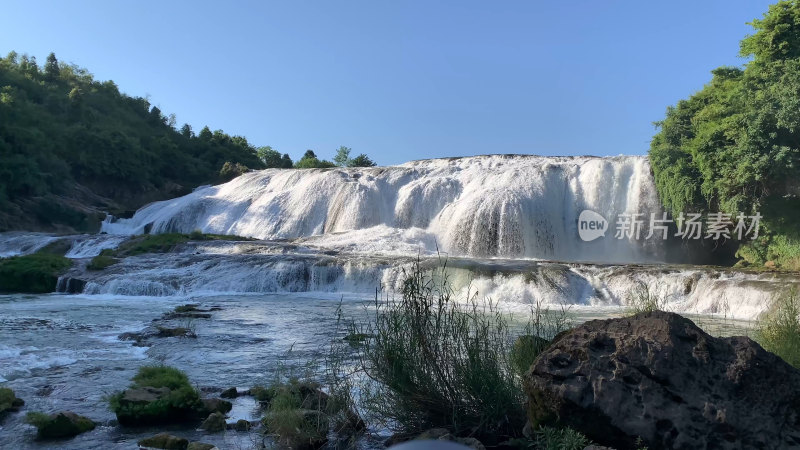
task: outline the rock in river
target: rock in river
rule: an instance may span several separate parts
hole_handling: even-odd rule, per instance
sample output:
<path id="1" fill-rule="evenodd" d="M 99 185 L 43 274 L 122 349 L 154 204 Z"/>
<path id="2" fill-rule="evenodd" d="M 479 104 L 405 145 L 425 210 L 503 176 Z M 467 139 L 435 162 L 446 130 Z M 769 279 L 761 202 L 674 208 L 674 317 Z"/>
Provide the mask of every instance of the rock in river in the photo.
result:
<path id="1" fill-rule="evenodd" d="M 171 450 L 186 450 L 189 444 L 187 439 L 171 435 L 167 433 L 159 433 L 159 434 L 139 440 L 138 444 L 144 447 Z"/>
<path id="2" fill-rule="evenodd" d="M 625 318 L 591 321 L 556 337 L 551 344 L 536 360 L 525 376 L 529 420 L 533 426 L 555 422 L 573 427 L 598 443 L 622 449 L 633 448 L 638 437 L 650 450 L 708 448 L 723 449 L 746 448 L 800 448 L 800 372 L 747 337 L 715 338 L 704 332 L 691 321 L 676 314 L 656 311 Z"/>

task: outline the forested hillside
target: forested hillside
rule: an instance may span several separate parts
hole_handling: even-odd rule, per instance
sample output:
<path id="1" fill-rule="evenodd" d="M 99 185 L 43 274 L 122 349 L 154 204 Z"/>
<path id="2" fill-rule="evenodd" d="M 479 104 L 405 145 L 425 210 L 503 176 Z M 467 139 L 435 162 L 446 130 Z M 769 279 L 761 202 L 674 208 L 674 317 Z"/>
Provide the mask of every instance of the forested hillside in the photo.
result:
<path id="1" fill-rule="evenodd" d="M 661 202 L 677 216 L 681 211 L 690 212 L 760 213 L 763 217 L 760 237 L 754 241 L 747 241 L 739 248 L 738 255 L 744 263 L 800 270 L 800 129 L 800 4 L 796 1 L 782 1 L 771 7 L 764 17 L 751 23 L 756 32 L 741 41 L 740 55 L 751 59 L 744 68 L 721 67 L 713 71 L 713 79 L 700 91 L 669 109 L 651 145 L 650 157 Z"/>
<path id="2" fill-rule="evenodd" d="M 96 227 L 102 211 L 121 212 L 135 209 L 148 202 L 184 194 L 199 185 L 221 181 L 220 171 L 227 161 L 230 167 L 263 168 L 264 164 L 256 153 L 256 148 L 244 138 L 204 128 L 196 135 L 188 124 L 176 129 L 174 116 L 166 116 L 146 99 L 122 94 L 113 81 L 98 82 L 85 70 L 73 65 L 60 63 L 52 53 L 42 66 L 32 57 L 11 52 L 6 58 L 0 58 L 0 231 L 12 229 L 43 230 L 89 230 Z"/>

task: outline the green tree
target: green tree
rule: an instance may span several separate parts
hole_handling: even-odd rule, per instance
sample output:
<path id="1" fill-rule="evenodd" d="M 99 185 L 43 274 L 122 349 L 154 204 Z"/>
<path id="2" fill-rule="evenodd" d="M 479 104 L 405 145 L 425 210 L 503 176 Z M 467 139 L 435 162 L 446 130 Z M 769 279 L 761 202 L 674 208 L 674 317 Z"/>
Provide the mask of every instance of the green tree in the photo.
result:
<path id="1" fill-rule="evenodd" d="M 326 160 L 319 160 L 313 150 L 308 150 L 306 151 L 301 159 L 295 163 L 295 168 L 328 168 L 335 167 L 335 164 L 331 162 Z"/>
<path id="2" fill-rule="evenodd" d="M 257 154 L 264 163 L 267 168 L 279 168 L 283 167 L 283 164 L 280 153 L 269 146 L 264 146 L 257 148 Z"/>
<path id="3" fill-rule="evenodd" d="M 183 136 L 188 139 L 194 137 L 194 133 L 191 126 L 187 123 L 185 123 L 181 128 L 180 132 L 182 136 Z"/>
<path id="4" fill-rule="evenodd" d="M 209 141 L 213 138 L 213 134 L 208 126 L 204 126 L 201 130 L 198 136 L 201 140 L 205 141 Z"/>
<path id="5" fill-rule="evenodd" d="M 45 67 L 45 78 L 50 81 L 57 79 L 59 77 L 60 71 L 59 65 L 55 55 L 52 51 L 47 57 Z"/>
<path id="6" fill-rule="evenodd" d="M 287 169 L 288 168 L 292 168 L 294 164 L 290 156 L 286 153 L 285 152 L 281 158 L 281 168 Z"/>
<path id="7" fill-rule="evenodd" d="M 376 166 L 376 163 L 371 160 L 366 154 L 360 154 L 354 158 L 350 160 L 348 166 L 351 167 L 371 167 Z"/>
<path id="8" fill-rule="evenodd" d="M 785 0 L 771 6 L 763 18 L 752 21 L 755 32 L 740 43 L 740 55 L 753 58 L 744 68 L 721 67 L 713 71 L 712 81 L 700 91 L 667 110 L 665 119 L 657 123 L 659 130 L 651 142 L 650 158 L 661 202 L 674 213 L 689 209 L 701 212 L 720 210 L 732 214 L 762 212 L 764 216 L 760 240 L 747 242 L 739 248 L 739 256 L 752 263 L 774 260 L 780 266 L 800 269 L 800 233 L 796 223 L 800 216 L 800 201 L 794 193 L 800 188 L 800 101 L 800 4 L 795 0 Z"/>
<path id="9" fill-rule="evenodd" d="M 342 167 L 346 167 L 350 166 L 350 156 L 351 149 L 344 146 L 340 146 L 337 151 L 336 155 L 334 156 L 333 161 L 337 166 Z"/>

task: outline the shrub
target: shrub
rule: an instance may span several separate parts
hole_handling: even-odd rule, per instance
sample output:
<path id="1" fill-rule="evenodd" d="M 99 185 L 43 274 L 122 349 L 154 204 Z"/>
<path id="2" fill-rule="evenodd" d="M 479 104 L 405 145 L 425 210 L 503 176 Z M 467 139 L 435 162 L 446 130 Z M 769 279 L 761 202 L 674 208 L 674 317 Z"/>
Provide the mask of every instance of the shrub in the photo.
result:
<path id="1" fill-rule="evenodd" d="M 248 167 L 242 164 L 238 163 L 231 163 L 230 161 L 226 161 L 221 168 L 219 173 L 219 177 L 221 181 L 229 181 L 249 171 Z"/>
<path id="2" fill-rule="evenodd" d="M 116 264 L 118 261 L 117 259 L 111 256 L 100 254 L 102 255 L 95 256 L 87 265 L 87 270 L 103 270 L 112 265 Z"/>
<path id="3" fill-rule="evenodd" d="M 124 256 L 148 253 L 165 253 L 170 251 L 179 244 L 185 243 L 189 240 L 189 236 L 178 233 L 165 233 L 163 234 L 150 234 L 135 237 L 121 244 L 118 248 L 116 253 Z"/>
<path id="4" fill-rule="evenodd" d="M 326 441 L 330 423 L 327 411 L 327 396 L 314 384 L 293 379 L 286 383 L 272 386 L 269 390 L 272 394 L 269 403 L 269 408 L 263 420 L 265 426 L 269 432 L 277 435 L 280 443 L 290 448 L 317 448 Z"/>
<path id="5" fill-rule="evenodd" d="M 544 450 L 582 450 L 591 444 L 591 441 L 584 435 L 570 428 L 563 428 L 541 427 L 535 431 L 534 439 L 534 448 Z"/>
<path id="6" fill-rule="evenodd" d="M 196 418 L 205 411 L 203 404 L 197 391 L 189 382 L 188 378 L 184 373 L 177 369 L 165 366 L 143 366 L 134 377 L 130 390 L 146 388 L 168 388 L 169 390 L 151 401 L 144 402 L 127 400 L 125 395 L 127 391 L 116 393 L 109 398 L 110 407 L 117 416 L 120 423 L 124 425 L 136 425 L 170 423 L 182 422 Z"/>
<path id="7" fill-rule="evenodd" d="M 275 396 L 275 391 L 272 387 L 268 388 L 260 385 L 255 385 L 250 390 L 251 395 L 257 400 L 261 402 L 270 402 Z"/>
<path id="8" fill-rule="evenodd" d="M 524 397 L 521 381 L 512 359 L 521 367 L 536 356 L 529 352 L 539 352 L 543 346 L 522 344 L 512 356 L 511 344 L 514 337 L 509 325 L 510 321 L 490 300 L 480 305 L 474 295 L 467 294 L 466 304 L 457 302 L 447 278 L 446 263 L 429 274 L 422 270 L 418 259 L 405 275 L 399 301 L 376 298 L 375 321 L 359 325 L 353 324 L 351 332 L 373 336 L 358 347 L 359 368 L 369 380 L 359 391 L 366 410 L 385 426 L 407 434 L 414 434 L 432 428 L 447 428 L 455 435 L 469 435 L 488 443 L 497 443 L 509 437 L 519 436 L 525 423 Z M 546 316 L 542 315 L 537 319 L 532 316 L 526 329 L 530 332 L 550 328 L 556 332 L 566 325 L 566 320 L 545 328 Z"/>
<path id="9" fill-rule="evenodd" d="M 24 401 L 16 397 L 14 392 L 8 388 L 0 388 L 0 418 L 2 418 L 2 415 L 8 411 L 17 411 L 23 404 L 24 406 Z"/>
<path id="10" fill-rule="evenodd" d="M 795 367 L 800 368 L 800 297 L 797 289 L 793 288 L 787 292 L 778 295 L 773 302 L 771 309 L 762 315 L 757 322 L 755 338 L 757 342 L 765 349 L 776 354 Z"/>
<path id="11" fill-rule="evenodd" d="M 145 366 L 140 368 L 132 380 L 136 386 L 145 386 L 157 388 L 164 387 L 171 389 L 179 389 L 187 386 L 191 387 L 188 377 L 181 371 L 175 368 L 166 366 Z"/>
<path id="12" fill-rule="evenodd" d="M 53 292 L 56 288 L 58 276 L 72 266 L 72 262 L 64 256 L 44 253 L 36 253 L 31 255 L 17 256 L 0 260 L 0 292 L 41 293 Z"/>

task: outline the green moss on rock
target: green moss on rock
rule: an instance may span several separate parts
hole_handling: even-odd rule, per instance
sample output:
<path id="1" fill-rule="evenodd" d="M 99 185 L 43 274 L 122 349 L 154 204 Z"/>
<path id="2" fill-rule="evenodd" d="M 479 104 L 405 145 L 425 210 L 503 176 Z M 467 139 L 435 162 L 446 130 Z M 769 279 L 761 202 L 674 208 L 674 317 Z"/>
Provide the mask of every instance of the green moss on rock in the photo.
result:
<path id="1" fill-rule="evenodd" d="M 101 255 L 96 256 L 88 263 L 87 268 L 89 270 L 103 270 L 112 265 L 116 264 L 119 260 L 111 256 L 101 254 Z"/>
<path id="2" fill-rule="evenodd" d="M 205 409 L 198 392 L 189 382 L 188 377 L 178 369 L 164 366 L 146 366 L 141 368 L 133 380 L 132 386 L 128 389 L 111 396 L 109 400 L 112 411 L 116 414 L 121 425 L 137 425 L 179 423 L 197 419 Z"/>
<path id="3" fill-rule="evenodd" d="M 25 293 L 47 293 L 55 291 L 59 276 L 72 266 L 72 262 L 64 256 L 44 253 L 36 253 L 34 254 L 0 259 L 0 292 Z"/>
<path id="4" fill-rule="evenodd" d="M 41 412 L 29 412 L 26 417 L 26 422 L 36 427 L 38 437 L 42 439 L 50 439 L 69 438 L 94 429 L 96 424 L 89 419 L 69 411 L 63 411 L 58 413 L 49 415 Z"/>
<path id="5" fill-rule="evenodd" d="M 14 392 L 9 388 L 0 388 L 0 417 L 2 417 L 5 413 L 18 411 L 20 407 L 24 405 L 24 401 L 16 397 Z"/>

